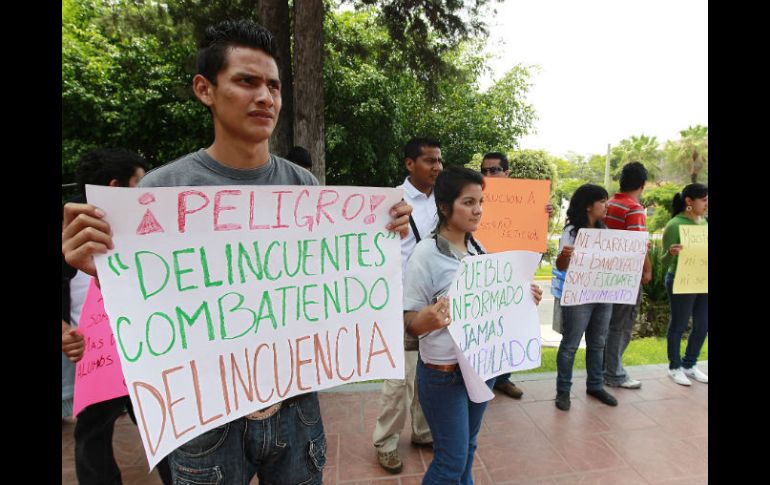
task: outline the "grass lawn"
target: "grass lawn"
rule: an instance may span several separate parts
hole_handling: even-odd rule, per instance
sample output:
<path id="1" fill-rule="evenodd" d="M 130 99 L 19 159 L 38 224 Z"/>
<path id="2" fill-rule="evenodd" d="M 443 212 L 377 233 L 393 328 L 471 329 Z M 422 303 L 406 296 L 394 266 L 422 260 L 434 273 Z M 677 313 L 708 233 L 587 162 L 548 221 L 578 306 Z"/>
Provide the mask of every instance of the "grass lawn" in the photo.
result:
<path id="1" fill-rule="evenodd" d="M 543 264 L 539 266 L 536 270 L 535 276 L 546 276 L 551 277 L 552 275 L 552 265 L 547 263 L 543 263 Z"/>
<path id="2" fill-rule="evenodd" d="M 666 337 L 651 337 L 632 340 L 623 356 L 623 364 L 626 366 L 668 363 Z M 549 372 L 556 372 L 556 358 L 558 347 L 542 347 L 541 366 L 535 369 L 515 372 L 512 380 L 515 380 L 515 374 Z M 585 369 L 585 349 L 578 349 L 575 360 L 574 369 Z M 708 338 L 707 336 L 698 359 L 704 361 L 708 360 Z M 681 342 L 681 356 L 685 355 L 686 339 Z M 381 380 L 373 380 L 368 382 L 381 382 Z"/>
<path id="3" fill-rule="evenodd" d="M 650 337 L 633 340 L 630 342 L 628 347 L 623 356 L 623 362 L 624 366 L 668 363 L 666 344 L 666 337 Z M 556 357 L 558 348 L 554 347 L 542 347 L 541 367 L 525 371 L 520 371 L 516 373 L 556 372 Z M 578 349 L 575 359 L 574 369 L 585 369 L 585 349 Z M 707 337 L 698 360 L 708 360 L 708 337 Z M 681 344 L 681 354 L 684 355 L 687 340 L 683 340 Z"/>

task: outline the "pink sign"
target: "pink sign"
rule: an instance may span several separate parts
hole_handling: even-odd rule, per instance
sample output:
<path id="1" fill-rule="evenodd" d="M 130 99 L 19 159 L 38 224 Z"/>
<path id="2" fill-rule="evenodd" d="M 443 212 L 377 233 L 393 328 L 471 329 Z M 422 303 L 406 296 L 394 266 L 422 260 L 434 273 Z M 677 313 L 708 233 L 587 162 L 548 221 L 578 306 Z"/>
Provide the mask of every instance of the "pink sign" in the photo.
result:
<path id="1" fill-rule="evenodd" d="M 73 411 L 76 416 L 88 405 L 127 395 L 128 393 L 118 355 L 115 341 L 104 306 L 101 292 L 92 278 L 89 286 L 79 322 L 78 330 L 84 337 L 86 345 L 82 359 L 76 365 L 76 373 Z"/>

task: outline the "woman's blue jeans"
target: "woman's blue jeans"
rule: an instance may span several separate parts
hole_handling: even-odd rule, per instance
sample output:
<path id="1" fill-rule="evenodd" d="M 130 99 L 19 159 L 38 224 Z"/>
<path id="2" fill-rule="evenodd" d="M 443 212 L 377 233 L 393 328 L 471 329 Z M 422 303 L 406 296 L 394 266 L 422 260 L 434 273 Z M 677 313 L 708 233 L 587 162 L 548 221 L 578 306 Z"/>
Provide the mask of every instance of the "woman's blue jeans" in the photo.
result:
<path id="1" fill-rule="evenodd" d="M 422 360 L 418 360 L 416 373 L 419 400 L 433 437 L 433 459 L 422 480 L 423 485 L 436 485 L 457 484 L 468 485 L 473 484 L 471 470 L 477 444 L 477 438 L 487 403 L 474 403 L 469 399 L 461 372 L 457 370 L 453 372 L 445 372 L 426 367 Z M 490 389 L 494 386 L 495 378 L 485 381 Z"/>
<path id="2" fill-rule="evenodd" d="M 670 307 L 670 316 L 667 334 L 667 340 L 669 368 L 674 369 L 681 367 L 689 369 L 696 365 L 697 360 L 708 333 L 708 294 L 673 294 L 674 275 L 667 272 L 665 281 Z M 693 327 L 687 341 L 684 359 L 682 361 L 680 353 L 681 340 L 691 315 L 693 320 Z"/>
<path id="3" fill-rule="evenodd" d="M 557 354 L 557 392 L 570 392 L 572 384 L 572 374 L 575 356 L 584 332 L 586 337 L 586 363 L 587 379 L 586 386 L 588 390 L 603 390 L 603 365 L 604 351 L 613 305 L 608 303 L 594 303 L 572 306 L 561 306 L 562 312 L 562 339 Z"/>

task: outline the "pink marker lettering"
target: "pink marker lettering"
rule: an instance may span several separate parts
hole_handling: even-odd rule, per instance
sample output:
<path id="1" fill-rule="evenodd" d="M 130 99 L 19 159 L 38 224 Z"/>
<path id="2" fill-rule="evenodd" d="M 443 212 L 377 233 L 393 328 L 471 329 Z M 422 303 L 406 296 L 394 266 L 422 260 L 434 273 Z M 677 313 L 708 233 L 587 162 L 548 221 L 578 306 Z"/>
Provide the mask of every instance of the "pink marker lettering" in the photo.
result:
<path id="1" fill-rule="evenodd" d="M 178 227 L 180 233 L 184 233 L 186 229 L 186 219 L 188 214 L 192 214 L 201 210 L 207 206 L 209 202 L 208 197 L 202 192 L 195 190 L 188 190 L 190 191 L 185 191 L 178 194 Z M 194 209 L 188 209 L 188 198 L 193 195 L 200 197 L 203 201 L 202 205 Z"/>
<path id="2" fill-rule="evenodd" d="M 322 190 L 319 195 L 317 204 L 316 221 L 316 225 L 320 224 L 321 213 L 325 216 L 330 223 L 334 224 L 334 221 L 328 213 L 324 208 L 337 202 L 339 195 L 336 191 L 332 190 Z M 324 196 L 327 193 L 334 195 L 334 199 L 327 202 L 323 202 Z"/>
<path id="3" fill-rule="evenodd" d="M 384 195 L 370 195 L 370 208 L 371 214 L 364 218 L 364 224 L 372 224 L 376 220 L 376 216 L 374 214 L 374 210 L 384 201 L 385 197 Z"/>
<path id="4" fill-rule="evenodd" d="M 284 194 L 291 194 L 293 191 L 276 191 L 272 193 L 279 195 L 278 196 L 277 201 L 276 224 L 271 227 L 274 228 L 288 228 L 289 226 L 281 223 L 281 218 L 282 196 Z"/>
<path id="5" fill-rule="evenodd" d="M 235 206 L 225 206 L 221 205 L 221 198 L 228 195 L 241 195 L 241 190 L 223 190 L 217 192 L 215 196 L 214 213 L 214 231 L 222 231 L 237 230 L 241 229 L 241 225 L 232 223 L 224 224 L 219 223 L 220 212 L 237 209 Z"/>
<path id="6" fill-rule="evenodd" d="M 313 217 L 309 215 L 305 215 L 298 219 L 299 206 L 300 202 L 304 196 L 309 198 L 309 191 L 305 189 L 300 192 L 295 202 L 294 209 L 294 220 L 297 227 L 303 227 L 307 226 L 309 231 L 312 231 L 314 226 L 314 221 Z"/>
<path id="7" fill-rule="evenodd" d="M 361 194 L 353 194 L 348 196 L 344 203 L 342 211 L 342 217 L 349 221 L 353 219 L 359 215 L 363 209 L 365 204 L 365 197 Z M 352 215 L 348 215 L 348 211 L 351 201 L 355 198 L 359 198 L 359 206 L 356 212 Z"/>
<path id="8" fill-rule="evenodd" d="M 255 196 L 253 190 L 250 194 L 250 204 L 249 227 L 250 230 L 261 229 L 269 229 L 269 225 L 265 224 L 261 225 L 254 225 L 254 208 Z"/>

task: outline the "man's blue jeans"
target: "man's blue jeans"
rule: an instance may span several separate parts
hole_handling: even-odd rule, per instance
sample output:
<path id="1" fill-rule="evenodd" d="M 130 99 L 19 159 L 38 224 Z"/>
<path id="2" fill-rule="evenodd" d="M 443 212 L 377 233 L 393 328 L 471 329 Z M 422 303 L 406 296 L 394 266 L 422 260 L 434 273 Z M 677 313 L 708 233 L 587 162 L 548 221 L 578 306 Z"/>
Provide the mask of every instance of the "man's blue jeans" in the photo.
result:
<path id="1" fill-rule="evenodd" d="M 643 288 L 639 287 L 636 304 L 611 304 L 612 308 L 604 355 L 604 379 L 608 384 L 619 385 L 626 381 L 629 377 L 623 365 L 622 360 L 623 355 L 632 338 L 632 331 L 640 309 Z"/>
<path id="2" fill-rule="evenodd" d="M 673 273 L 667 273 L 665 281 L 670 307 L 670 316 L 667 334 L 669 369 L 675 369 L 681 367 L 689 369 L 696 365 L 697 360 L 708 333 L 708 294 L 673 294 L 673 285 L 674 277 Z M 681 359 L 680 348 L 682 336 L 687 327 L 691 315 L 693 320 L 693 327 L 687 341 L 684 360 Z"/>
<path id="3" fill-rule="evenodd" d="M 561 306 L 563 327 L 562 338 L 557 354 L 557 391 L 570 392 L 572 383 L 572 374 L 575 356 L 584 332 L 586 337 L 586 364 L 587 378 L 586 387 L 590 390 L 603 390 L 603 364 L 605 344 L 613 305 L 606 303 L 593 303 L 573 306 Z"/>
<path id="4" fill-rule="evenodd" d="M 472 484 L 471 470 L 477 443 L 477 438 L 487 403 L 474 403 L 469 399 L 460 369 L 453 372 L 445 372 L 426 367 L 422 360 L 418 360 L 416 373 L 418 394 L 421 405 L 433 437 L 433 459 L 422 481 L 422 485 Z M 493 378 L 485 382 L 491 389 L 496 379 Z"/>
<path id="5" fill-rule="evenodd" d="M 260 483 L 265 485 L 282 484 L 322 484 L 322 471 L 326 462 L 326 442 L 317 393 L 310 393 L 306 397 L 282 406 L 276 414 L 263 420 L 253 420 L 243 417 L 211 430 L 180 446 L 169 455 L 175 484 L 199 484 L 247 485 L 256 473 Z"/>

